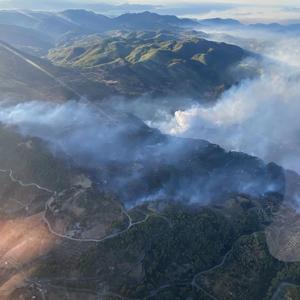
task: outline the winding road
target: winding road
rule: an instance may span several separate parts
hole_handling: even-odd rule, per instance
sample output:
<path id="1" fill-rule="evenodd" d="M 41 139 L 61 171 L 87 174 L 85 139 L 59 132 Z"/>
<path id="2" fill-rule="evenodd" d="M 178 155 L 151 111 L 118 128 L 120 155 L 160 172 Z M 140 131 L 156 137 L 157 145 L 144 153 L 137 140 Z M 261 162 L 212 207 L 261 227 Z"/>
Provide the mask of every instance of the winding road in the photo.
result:
<path id="1" fill-rule="evenodd" d="M 128 224 L 127 228 L 123 230 L 107 236 L 101 239 L 86 239 L 74 238 L 66 235 L 60 234 L 54 231 L 50 223 L 46 217 L 46 212 L 49 208 L 49 201 L 51 200 L 51 196 L 45 205 L 45 210 L 43 216 L 43 220 L 47 226 L 50 233 L 54 235 L 59 238 L 65 239 L 78 242 L 91 242 L 100 243 L 105 241 L 111 239 L 115 238 L 127 232 L 132 228 L 138 225 L 145 223 L 152 215 L 147 214 L 143 220 L 137 222 L 133 222 L 132 218 L 124 207 L 122 205 L 122 212 L 128 219 Z M 196 274 L 193 278 L 192 282 L 188 283 L 182 283 L 185 285 L 190 285 L 194 286 L 198 290 L 200 290 L 213 300 L 219 300 L 210 294 L 201 287 L 199 285 L 197 282 L 197 278 L 202 275 L 210 272 L 222 267 L 233 250 L 231 248 L 224 256 L 220 263 L 206 270 L 200 272 Z M 33 182 L 31 183 L 25 183 L 15 177 L 12 169 L 7 170 L 3 169 L 0 169 L 0 172 L 7 173 L 12 182 L 16 183 L 23 187 L 34 187 L 38 189 L 48 193 L 52 195 L 56 195 L 56 192 L 46 187 L 41 186 L 38 184 Z M 172 287 L 174 285 L 171 283 L 169 284 L 165 284 L 155 290 L 151 291 L 149 295 L 142 299 L 151 299 L 165 289 Z M 106 296 L 113 296 L 122 299 L 129 299 L 120 295 L 107 292 L 109 293 L 99 293 L 97 297 Z M 40 285 L 40 281 L 34 281 L 27 281 L 36 285 Z M 165 220 L 165 217 L 158 215 L 156 216 L 161 217 Z M 168 223 L 170 226 L 169 220 L 166 220 Z M 16 269 L 17 265 L 13 264 Z M 132 299 L 130 300 L 138 300 L 136 299 Z M 154 217 L 157 215 L 153 215 Z"/>
<path id="2" fill-rule="evenodd" d="M 45 204 L 45 210 L 43 215 L 43 219 L 49 230 L 52 234 L 59 238 L 66 239 L 79 242 L 94 242 L 99 243 L 120 236 L 120 235 L 125 233 L 131 229 L 132 228 L 136 226 L 144 223 L 147 222 L 151 215 L 146 215 L 144 219 L 140 221 L 136 222 L 134 222 L 129 214 L 126 209 L 122 206 L 122 212 L 128 219 L 128 224 L 127 228 L 123 230 L 107 236 L 103 238 L 99 239 L 85 239 L 75 238 L 65 235 L 57 233 L 52 227 L 50 223 L 46 217 L 46 213 L 49 208 L 49 201 L 51 201 L 51 197 Z M 5 173 L 7 173 L 12 182 L 16 183 L 23 187 L 34 187 L 38 189 L 53 195 L 57 193 L 57 192 L 45 187 L 43 187 L 36 183 L 25 183 L 21 180 L 15 178 L 13 174 L 14 174 L 12 169 L 7 170 L 3 169 L 0 169 L 0 172 Z"/>

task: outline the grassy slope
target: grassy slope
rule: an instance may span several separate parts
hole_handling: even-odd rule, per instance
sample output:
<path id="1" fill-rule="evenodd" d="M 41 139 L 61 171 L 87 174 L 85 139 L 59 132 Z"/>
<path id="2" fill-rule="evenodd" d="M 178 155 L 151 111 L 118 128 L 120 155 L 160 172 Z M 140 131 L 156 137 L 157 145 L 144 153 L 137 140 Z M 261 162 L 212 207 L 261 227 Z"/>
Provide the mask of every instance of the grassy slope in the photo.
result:
<path id="1" fill-rule="evenodd" d="M 164 94 L 174 91 L 178 92 L 202 95 L 206 93 L 211 94 L 216 93 L 235 82 L 230 75 L 229 69 L 240 62 L 248 54 L 240 48 L 222 43 L 216 43 L 194 37 L 181 38 L 171 33 L 165 32 L 145 32 L 143 33 L 134 33 L 123 36 L 99 40 L 98 43 L 92 43 L 89 47 L 83 39 L 81 43 L 77 41 L 74 45 L 51 50 L 48 57 L 54 63 L 79 69 L 87 74 L 102 74 L 105 80 L 113 81 L 119 92 L 126 95 L 137 95 L 145 93 Z"/>

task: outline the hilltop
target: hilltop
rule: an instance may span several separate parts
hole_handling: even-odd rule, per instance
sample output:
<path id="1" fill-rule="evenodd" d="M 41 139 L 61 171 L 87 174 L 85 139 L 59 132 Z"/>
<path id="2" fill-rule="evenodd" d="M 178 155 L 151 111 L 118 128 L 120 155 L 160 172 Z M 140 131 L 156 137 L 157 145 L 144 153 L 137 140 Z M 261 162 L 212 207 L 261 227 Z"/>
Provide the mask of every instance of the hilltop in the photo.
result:
<path id="1" fill-rule="evenodd" d="M 168 31 L 159 31 L 157 32 L 142 32 L 125 34 L 110 38 L 100 38 L 76 40 L 73 44 L 50 50 L 48 59 L 57 65 L 78 69 L 88 77 L 98 76 L 111 83 L 120 94 L 127 96 L 137 96 L 147 93 L 155 95 L 165 95 L 175 93 L 197 96 L 204 95 L 208 98 L 223 91 L 237 81 L 230 72 L 240 62 L 250 54 L 239 47 L 223 43 L 212 42 L 195 36 L 178 36 Z"/>
<path id="2" fill-rule="evenodd" d="M 0 24 L 21 26 L 45 33 L 54 39 L 58 40 L 68 33 L 73 32 L 78 35 L 90 33 L 99 33 L 107 31 L 128 29 L 129 30 L 148 30 L 167 29 L 196 26 L 198 22 L 188 19 L 181 19 L 175 16 L 161 15 L 155 13 L 151 13 L 146 11 L 141 13 L 132 13 L 124 14 L 120 16 L 112 18 L 95 12 L 81 9 L 71 9 L 56 13 L 48 12 L 26 11 L 27 12 L 10 10 L 0 11 Z"/>

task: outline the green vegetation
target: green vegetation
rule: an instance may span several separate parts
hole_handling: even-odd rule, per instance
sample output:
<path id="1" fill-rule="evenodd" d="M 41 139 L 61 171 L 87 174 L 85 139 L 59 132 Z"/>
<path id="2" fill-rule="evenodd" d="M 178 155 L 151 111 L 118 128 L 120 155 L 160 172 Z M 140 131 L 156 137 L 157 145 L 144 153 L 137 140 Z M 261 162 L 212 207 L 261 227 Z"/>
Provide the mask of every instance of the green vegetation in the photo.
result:
<path id="1" fill-rule="evenodd" d="M 171 93 L 187 93 L 194 96 L 211 97 L 225 88 L 235 83 L 228 70 L 248 55 L 245 51 L 238 47 L 221 43 L 211 42 L 188 34 L 177 34 L 166 31 L 157 32 L 145 32 L 127 33 L 108 38 L 90 39 L 90 43 L 86 43 L 88 38 L 77 40 L 73 44 L 53 49 L 49 53 L 48 57 L 52 62 L 61 66 L 78 69 L 89 77 L 99 74 L 104 81 L 114 82 L 114 86 L 119 93 L 129 96 L 140 95 L 144 93 L 151 93 L 155 95 L 161 95 Z"/>
<path id="2" fill-rule="evenodd" d="M 152 294 L 154 299 L 184 299 L 191 297 L 198 299 L 209 299 L 208 294 L 219 299 L 271 299 L 272 285 L 276 287 L 286 272 L 287 267 L 270 255 L 262 230 L 268 222 L 268 213 L 261 215 L 262 210 L 267 212 L 269 206 L 277 205 L 278 199 L 271 197 L 266 199 L 252 199 L 245 197 L 236 197 L 228 199 L 222 206 L 210 207 L 184 206 L 178 203 L 169 203 L 158 210 L 159 203 L 146 203 L 137 209 L 147 214 L 150 210 L 154 212 L 149 220 L 133 228 L 129 231 L 104 243 L 87 245 L 78 258 L 73 261 L 68 259 L 68 264 L 58 258 L 54 253 L 48 257 L 52 269 L 45 269 L 45 263 L 38 276 L 45 277 L 51 277 L 61 273 L 59 266 L 63 263 L 66 274 L 80 271 L 81 278 L 92 278 L 96 276 L 100 282 L 109 282 L 109 291 L 120 296 L 142 300 Z M 294 279 L 290 275 L 289 279 L 294 281 L 299 275 L 299 268 L 295 267 L 289 270 L 289 274 L 294 273 Z M 64 286 L 72 287 L 64 281 Z M 53 269 L 53 264 L 57 265 L 57 269 Z M 86 284 L 81 288 L 89 288 Z M 64 249 L 57 249 L 58 253 Z"/>

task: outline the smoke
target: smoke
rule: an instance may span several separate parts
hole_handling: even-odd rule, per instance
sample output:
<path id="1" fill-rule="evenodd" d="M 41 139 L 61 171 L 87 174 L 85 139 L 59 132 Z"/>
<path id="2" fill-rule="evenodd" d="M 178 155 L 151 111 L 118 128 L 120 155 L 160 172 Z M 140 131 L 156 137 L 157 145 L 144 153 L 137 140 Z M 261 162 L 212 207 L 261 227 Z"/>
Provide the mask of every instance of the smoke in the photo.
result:
<path id="1" fill-rule="evenodd" d="M 300 102 L 300 94 L 299 47 L 295 47 L 300 41 L 297 37 L 268 34 L 258 31 L 255 45 L 260 45 L 259 49 L 265 58 L 261 66 L 260 76 L 251 80 L 246 80 L 224 92 L 215 104 L 208 107 L 194 103 L 189 109 L 176 111 L 172 117 L 155 124 L 164 132 L 181 137 L 201 138 L 220 145 L 228 150 L 241 151 L 261 158 L 268 162 L 273 161 L 287 168 L 300 172 L 300 120 L 299 116 Z M 248 37 L 252 43 L 249 47 L 253 46 L 253 37 L 250 32 Z M 248 40 L 243 39 L 240 43 L 244 43 Z M 240 33 L 238 31 L 236 35 L 238 37 Z"/>
<path id="2" fill-rule="evenodd" d="M 256 158 L 236 153 L 227 153 L 221 148 L 201 140 L 191 140 L 163 135 L 157 130 L 147 126 L 140 120 L 132 115 L 117 111 L 109 110 L 87 102 L 70 101 L 62 104 L 35 101 L 13 105 L 6 103 L 2 103 L 0 109 L 0 122 L 11 128 L 17 130 L 26 137 L 35 137 L 44 141 L 49 145 L 49 149 L 56 155 L 62 153 L 70 158 L 74 165 L 88 170 L 100 189 L 114 191 L 127 206 L 151 200 L 176 200 L 188 203 L 206 203 L 220 199 L 235 193 L 245 193 L 255 195 L 260 195 L 270 192 L 282 190 L 284 182 L 280 168 L 272 165 L 268 166 Z"/>
<path id="3" fill-rule="evenodd" d="M 31 101 L 14 105 L 3 102 L 0 104 L 0 121 L 5 124 L 17 128 L 18 131 L 25 136 L 36 137 L 46 141 L 53 152 L 62 152 L 72 157 L 74 161 L 80 165 L 86 165 L 90 167 L 96 166 L 102 162 L 108 160 L 115 161 L 126 159 L 128 160 L 141 155 L 135 151 L 134 146 L 129 140 L 131 134 L 136 134 L 147 127 L 137 119 L 124 114 L 108 111 L 104 111 L 102 107 L 91 104 L 86 101 L 70 101 L 63 103 L 58 103 L 35 101 Z M 127 147 L 122 147 L 122 143 L 126 143 Z"/>
<path id="4" fill-rule="evenodd" d="M 15 104 L 0 102 L 0 122 L 18 131 L 26 137 L 35 137 L 45 141 L 55 155 L 62 153 L 68 156 L 74 165 L 87 169 L 93 177 L 99 188 L 114 191 L 128 206 L 151 200 L 180 200 L 189 203 L 206 203 L 223 199 L 228 195 L 242 193 L 259 196 L 269 192 L 283 192 L 285 180 L 282 170 L 274 164 L 266 164 L 257 158 L 234 152 L 227 152 L 221 148 L 204 140 L 219 144 L 229 150 L 236 150 L 255 155 L 268 161 L 274 161 L 295 170 L 300 170 L 299 147 L 299 80 L 297 61 L 292 61 L 287 65 L 287 56 L 281 56 L 274 50 L 279 48 L 268 42 L 264 52 L 269 54 L 260 70 L 261 75 L 257 78 L 245 81 L 225 92 L 212 107 L 196 104 L 190 99 L 170 99 L 153 101 L 146 97 L 135 101 L 126 99 L 109 99 L 101 106 L 87 102 L 70 101 L 65 103 L 53 103 L 37 101 Z M 290 45 L 286 45 L 284 49 L 291 51 L 290 57 L 295 60 L 296 50 Z M 283 45 L 282 41 L 277 37 L 277 45 Z M 137 114 L 141 119 L 136 118 L 133 114 Z"/>

